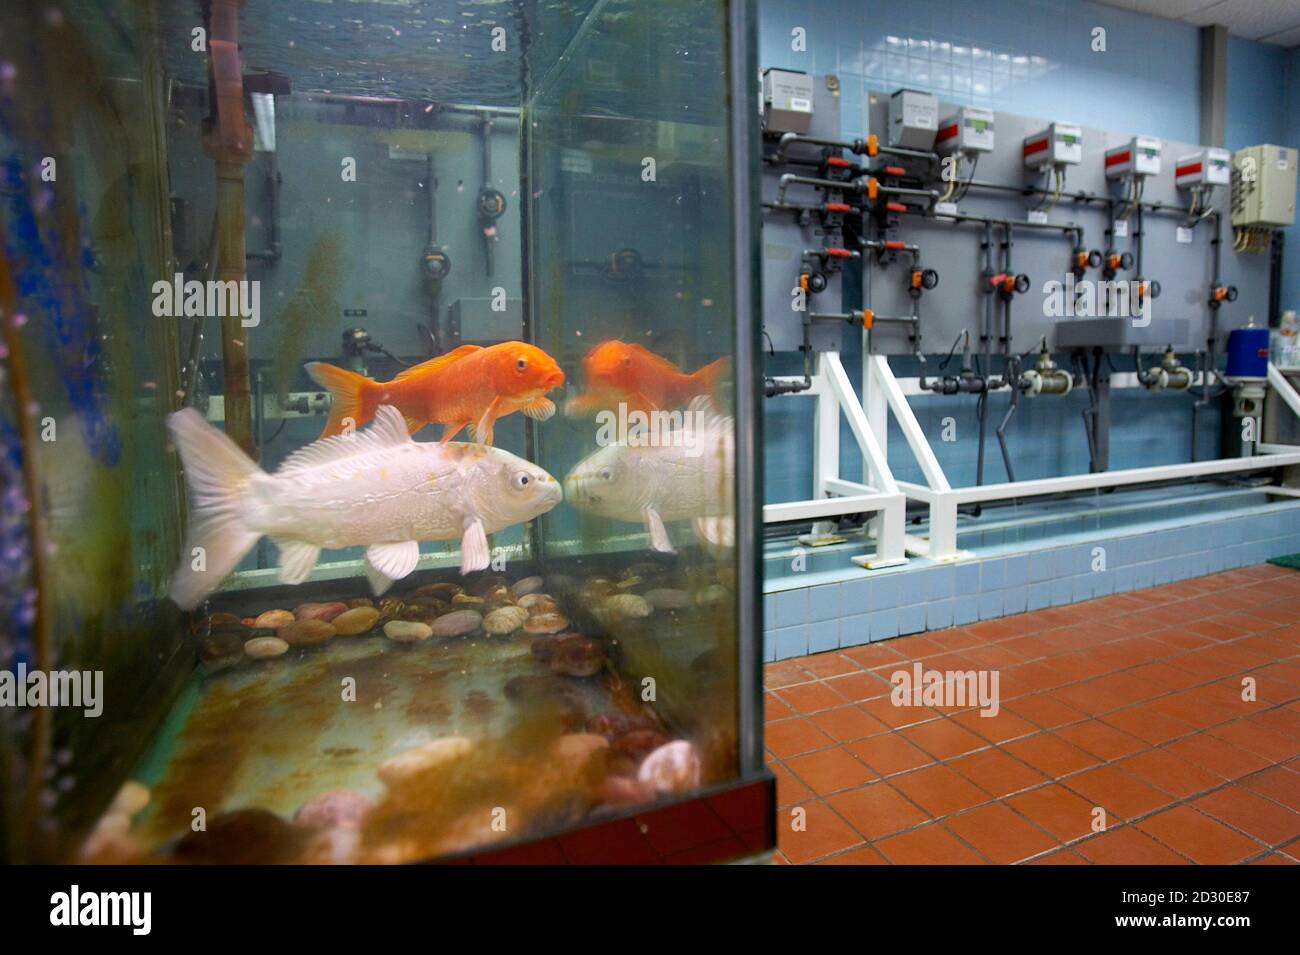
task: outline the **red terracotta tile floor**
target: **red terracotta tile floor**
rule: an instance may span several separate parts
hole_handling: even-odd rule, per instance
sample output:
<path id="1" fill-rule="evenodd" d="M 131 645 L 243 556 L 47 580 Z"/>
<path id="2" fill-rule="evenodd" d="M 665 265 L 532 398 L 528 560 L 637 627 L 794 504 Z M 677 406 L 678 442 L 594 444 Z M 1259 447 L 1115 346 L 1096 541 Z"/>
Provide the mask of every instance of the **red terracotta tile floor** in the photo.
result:
<path id="1" fill-rule="evenodd" d="M 1106 598 L 775 663 L 766 667 L 766 755 L 778 781 L 778 863 L 877 864 L 1156 864 L 1295 863 L 1300 860 L 1300 572 L 1262 565 Z M 890 675 L 919 661 L 925 670 L 968 671 L 997 668 L 1000 712 L 990 718 L 973 705 L 894 706 Z"/>

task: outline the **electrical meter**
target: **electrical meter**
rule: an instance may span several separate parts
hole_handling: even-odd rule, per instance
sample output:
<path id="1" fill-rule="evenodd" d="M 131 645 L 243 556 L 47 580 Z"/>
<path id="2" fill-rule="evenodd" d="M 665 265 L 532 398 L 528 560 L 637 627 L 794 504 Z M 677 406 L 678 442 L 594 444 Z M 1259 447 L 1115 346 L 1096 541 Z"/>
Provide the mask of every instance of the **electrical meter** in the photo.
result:
<path id="1" fill-rule="evenodd" d="M 1058 166 L 1080 164 L 1082 160 L 1083 139 L 1081 129 L 1077 126 L 1061 123 L 1054 123 L 1039 133 L 1025 138 L 1022 146 L 1025 166 L 1035 170 Z"/>
<path id="2" fill-rule="evenodd" d="M 1217 186 L 1229 184 L 1231 173 L 1231 154 L 1227 149 L 1208 148 L 1201 151 L 1181 157 L 1175 162 L 1175 183 L 1178 188 L 1184 189 L 1196 186 Z"/>
<path id="3" fill-rule="evenodd" d="M 1297 149 L 1271 145 L 1257 145 L 1235 152 L 1232 180 L 1232 226 L 1275 228 L 1289 226 L 1295 222 L 1295 210 L 1297 183 Z"/>
<path id="4" fill-rule="evenodd" d="M 1137 136 L 1126 143 L 1107 150 L 1105 154 L 1105 174 L 1108 179 L 1118 179 L 1133 176 L 1154 176 L 1159 174 L 1161 165 L 1161 141 L 1152 137 Z"/>
<path id="5" fill-rule="evenodd" d="M 945 155 L 957 152 L 966 153 L 991 152 L 994 148 L 994 115 L 992 111 L 969 107 L 963 107 L 939 124 L 934 146 L 936 152 Z"/>
<path id="6" fill-rule="evenodd" d="M 771 132 L 807 134 L 811 127 L 814 97 L 812 77 L 804 72 L 769 69 L 763 72 L 763 114 L 765 130 Z"/>
<path id="7" fill-rule="evenodd" d="M 938 99 L 935 95 L 904 89 L 896 91 L 891 97 L 889 108 L 889 128 L 888 141 L 891 146 L 917 150 L 929 150 L 933 148 L 938 125 Z"/>

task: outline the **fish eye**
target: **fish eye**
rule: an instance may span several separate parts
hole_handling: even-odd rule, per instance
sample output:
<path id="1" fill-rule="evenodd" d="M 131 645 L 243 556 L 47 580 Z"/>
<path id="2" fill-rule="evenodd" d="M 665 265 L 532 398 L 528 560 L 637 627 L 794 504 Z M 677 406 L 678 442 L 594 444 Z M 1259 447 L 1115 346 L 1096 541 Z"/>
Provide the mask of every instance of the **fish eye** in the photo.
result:
<path id="1" fill-rule="evenodd" d="M 518 490 L 523 490 L 530 484 L 531 478 L 527 473 L 522 471 L 516 473 L 512 478 L 511 484 Z"/>
<path id="2" fill-rule="evenodd" d="M 611 468 L 605 467 L 598 472 L 599 479 L 603 481 L 610 481 L 613 477 L 613 472 Z"/>
<path id="3" fill-rule="evenodd" d="M 517 369 L 523 371 L 527 366 L 527 359 L 520 357 L 522 358 L 517 359 L 516 364 Z"/>

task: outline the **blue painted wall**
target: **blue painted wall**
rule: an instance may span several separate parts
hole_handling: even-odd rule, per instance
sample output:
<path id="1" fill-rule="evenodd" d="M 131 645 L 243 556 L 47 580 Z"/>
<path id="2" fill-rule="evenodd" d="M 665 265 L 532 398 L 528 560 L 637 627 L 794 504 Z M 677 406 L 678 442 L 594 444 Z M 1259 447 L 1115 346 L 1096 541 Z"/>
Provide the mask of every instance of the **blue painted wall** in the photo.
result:
<path id="1" fill-rule="evenodd" d="M 906 86 L 972 105 L 1187 141 L 1198 139 L 1198 33 L 1195 27 L 1075 0 L 914 0 L 865 3 L 860 0 L 830 0 L 812 5 L 803 0 L 760 0 L 760 65 L 838 73 L 843 81 L 845 132 L 856 131 L 864 89 L 888 90 Z M 807 31 L 807 52 L 791 51 L 791 31 L 798 26 Z M 1106 52 L 1092 51 L 1093 29 L 1105 29 Z"/>
<path id="2" fill-rule="evenodd" d="M 1286 63 L 1286 75 L 1285 126 L 1283 136 L 1283 145 L 1300 148 L 1300 48 L 1289 51 Z M 1282 288 L 1282 308 L 1300 311 L 1300 223 L 1287 230 Z"/>
<path id="3" fill-rule="evenodd" d="M 1294 59 L 1285 49 L 1231 37 L 1228 44 L 1227 103 L 1225 147 L 1235 149 L 1261 143 L 1278 143 L 1285 138 L 1288 94 L 1287 72 L 1288 62 Z"/>
<path id="4" fill-rule="evenodd" d="M 855 0 L 760 0 L 760 65 L 840 74 L 844 134 L 860 134 L 862 104 L 866 90 L 890 91 L 903 85 L 979 106 L 1188 141 L 1199 140 L 1199 41 L 1196 27 L 1075 0 L 886 0 L 870 4 Z M 1228 147 L 1271 141 L 1300 146 L 1300 53 L 1233 38 L 1229 47 Z M 1191 440 L 1190 402 L 1175 396 L 1155 397 L 1117 392 L 1113 404 L 1111 467 L 1119 468 L 1187 461 Z M 1018 479 L 1086 472 L 1087 456 L 1080 417 L 1084 399 L 1072 397 L 1048 406 L 1024 401 L 1007 436 Z M 811 493 L 811 401 L 783 397 L 766 402 L 765 496 L 770 503 L 805 498 Z M 973 483 L 976 457 L 974 399 L 950 399 L 926 398 L 912 404 L 924 426 L 950 415 L 957 421 L 958 441 L 934 446 L 953 483 Z M 1300 230 L 1291 229 L 1283 306 L 1300 308 Z M 920 480 L 920 474 L 897 431 L 891 428 L 890 461 L 899 479 Z M 841 438 L 843 477 L 860 478 L 860 459 L 846 427 Z M 1208 457 L 1217 447 L 1217 414 L 1210 413 L 1201 422 L 1200 457 Z M 847 335 L 844 358 L 855 385 L 860 379 L 860 350 L 855 336 Z M 1005 480 L 996 441 L 989 437 L 986 481 Z M 1007 395 L 993 397 L 990 433 L 1007 407 Z M 801 53 L 791 50 L 791 30 L 804 28 L 808 47 Z M 1106 52 L 1092 51 L 1093 30 L 1106 29 Z M 774 374 L 795 374 L 798 365 L 768 362 Z M 895 361 L 898 374 L 915 373 Z"/>
<path id="5" fill-rule="evenodd" d="M 1228 107 L 1225 145 L 1233 150 L 1262 142 L 1300 148 L 1300 49 L 1287 50 L 1230 37 L 1228 53 Z M 1286 231 L 1281 308 L 1300 310 L 1300 226 L 1294 226 Z"/>

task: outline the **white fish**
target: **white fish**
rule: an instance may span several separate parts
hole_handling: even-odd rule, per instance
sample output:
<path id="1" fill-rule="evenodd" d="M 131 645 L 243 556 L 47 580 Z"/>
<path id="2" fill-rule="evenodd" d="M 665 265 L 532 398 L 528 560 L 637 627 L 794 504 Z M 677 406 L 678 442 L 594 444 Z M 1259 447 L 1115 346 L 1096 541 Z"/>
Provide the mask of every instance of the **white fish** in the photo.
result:
<path id="1" fill-rule="evenodd" d="M 419 558 L 419 541 L 461 539 L 461 573 L 485 569 L 490 561 L 486 536 L 549 511 L 561 500 L 561 487 L 548 472 L 502 449 L 466 443 L 416 443 L 408 433 L 401 413 L 390 406 L 381 406 L 370 428 L 317 441 L 292 454 L 274 474 L 267 474 L 197 411 L 188 408 L 168 416 L 168 427 L 181 456 L 192 502 L 191 523 L 179 568 L 171 581 L 170 597 L 185 610 L 198 605 L 265 534 L 280 547 L 280 581 L 292 585 L 306 580 L 322 549 L 366 545 L 366 573 L 376 595 L 413 571 Z"/>
<path id="2" fill-rule="evenodd" d="M 680 428 L 655 435 L 651 445 L 630 435 L 624 440 L 599 449 L 579 463 L 565 479 L 565 493 L 575 508 L 601 517 L 645 524 L 654 551 L 674 552 L 664 522 L 691 520 L 698 537 L 713 548 L 734 547 L 734 420 L 717 415 L 707 398 L 698 398 L 691 404 L 687 419 Z"/>

